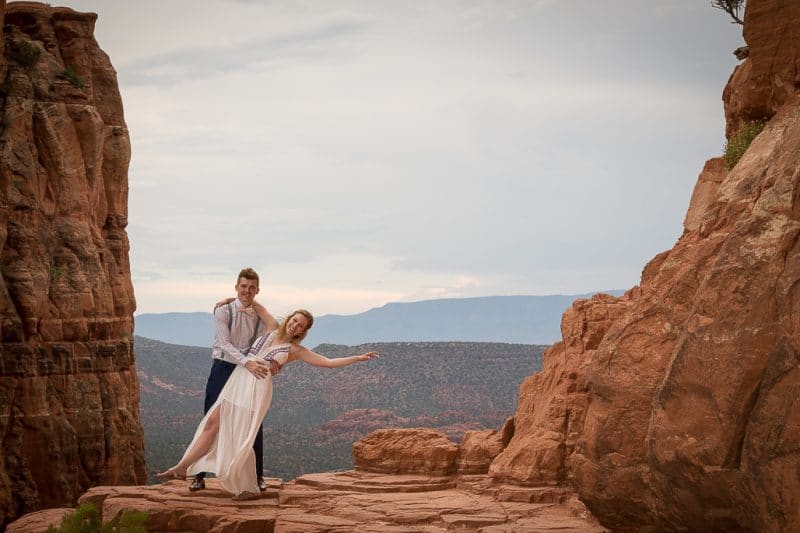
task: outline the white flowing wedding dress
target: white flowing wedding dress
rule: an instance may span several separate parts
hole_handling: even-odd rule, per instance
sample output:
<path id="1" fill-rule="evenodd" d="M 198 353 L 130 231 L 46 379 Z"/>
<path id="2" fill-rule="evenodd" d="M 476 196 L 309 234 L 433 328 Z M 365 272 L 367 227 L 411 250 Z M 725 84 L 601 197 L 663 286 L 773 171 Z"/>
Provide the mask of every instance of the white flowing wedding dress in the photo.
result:
<path id="1" fill-rule="evenodd" d="M 187 475 L 191 476 L 203 472 L 215 473 L 223 488 L 234 494 L 245 492 L 259 493 L 255 470 L 255 454 L 253 450 L 253 443 L 263 419 L 271 403 L 273 388 L 271 373 L 267 378 L 258 379 L 242 365 L 237 365 L 217 399 L 199 425 L 186 453 L 193 448 L 202 432 L 210 415 L 216 410 L 220 409 L 219 428 L 216 438 L 206 454 L 188 467 Z M 290 347 L 289 343 L 269 346 L 278 331 L 274 331 L 265 339 L 258 339 L 253 347 L 257 349 L 255 355 L 252 347 L 246 358 L 250 360 L 275 361 L 282 367 L 287 361 Z M 261 341 L 260 349 L 257 345 Z"/>

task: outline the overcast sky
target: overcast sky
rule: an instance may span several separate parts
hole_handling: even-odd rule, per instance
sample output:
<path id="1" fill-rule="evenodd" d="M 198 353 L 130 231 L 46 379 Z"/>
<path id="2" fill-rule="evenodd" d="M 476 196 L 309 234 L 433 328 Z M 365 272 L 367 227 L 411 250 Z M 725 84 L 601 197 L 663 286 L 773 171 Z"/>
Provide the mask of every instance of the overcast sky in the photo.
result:
<path id="1" fill-rule="evenodd" d="M 644 1 L 640 0 L 434 0 L 426 1 L 66 0 L 62 5 L 99 14 L 95 35 L 117 70 L 132 142 L 128 230 L 138 312 L 209 311 L 211 302 L 232 292 L 239 268 L 252 265 L 262 276 L 261 299 L 279 315 L 302 305 L 317 314 L 353 314 L 390 301 L 514 294 L 566 294 L 635 286 L 645 262 L 677 241 L 695 180 L 705 160 L 720 153 L 725 138 L 721 92 L 737 61 L 731 51 L 742 44 L 741 30 L 705 0 Z"/>

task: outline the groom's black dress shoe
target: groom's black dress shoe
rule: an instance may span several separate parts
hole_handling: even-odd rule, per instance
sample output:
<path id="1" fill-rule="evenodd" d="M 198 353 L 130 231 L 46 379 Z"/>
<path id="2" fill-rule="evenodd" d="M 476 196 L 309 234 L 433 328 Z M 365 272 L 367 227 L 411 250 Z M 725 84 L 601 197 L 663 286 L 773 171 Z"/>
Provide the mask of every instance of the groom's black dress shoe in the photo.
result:
<path id="1" fill-rule="evenodd" d="M 257 479 L 258 486 L 260 491 L 262 492 L 266 491 L 267 487 L 268 487 L 266 482 L 264 478 L 259 476 Z"/>
<path id="2" fill-rule="evenodd" d="M 204 477 L 196 476 L 190 485 L 189 488 L 190 491 L 197 491 L 205 489 L 205 484 Z"/>

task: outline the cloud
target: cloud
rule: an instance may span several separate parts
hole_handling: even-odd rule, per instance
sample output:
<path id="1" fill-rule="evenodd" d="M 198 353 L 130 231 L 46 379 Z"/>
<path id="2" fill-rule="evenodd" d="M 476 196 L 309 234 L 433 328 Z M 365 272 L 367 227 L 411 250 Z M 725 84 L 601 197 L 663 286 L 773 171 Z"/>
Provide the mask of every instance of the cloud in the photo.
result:
<path id="1" fill-rule="evenodd" d="M 266 283 L 262 282 L 258 300 L 265 304 L 277 316 L 284 316 L 293 310 L 299 308 L 307 308 L 316 315 L 327 314 L 333 312 L 348 314 L 360 312 L 366 308 L 382 305 L 388 301 L 398 301 L 404 297 L 403 292 L 388 290 L 346 289 L 306 284 L 300 286 Z M 215 302 L 225 297 L 235 297 L 234 282 L 225 280 L 208 279 L 204 280 L 155 280 L 133 279 L 137 299 L 147 302 L 146 306 L 140 306 L 137 313 L 184 312 L 212 309 Z"/>
<path id="2" fill-rule="evenodd" d="M 279 63 L 320 60 L 332 57 L 340 57 L 348 52 L 347 40 L 366 30 L 365 20 L 351 19 L 337 21 L 291 33 L 250 40 L 229 45 L 196 46 L 137 60 L 126 65 L 120 76 L 123 83 L 130 86 L 147 85 L 165 86 L 247 70 L 259 70 Z"/>
<path id="3" fill-rule="evenodd" d="M 133 146 L 130 186 L 131 259 L 140 311 L 203 309 L 232 288 L 231 273 L 246 264 L 258 268 L 288 305 L 306 305 L 316 312 L 359 312 L 384 300 L 499 294 L 571 293 L 632 286 L 646 261 L 676 240 L 693 183 L 705 159 L 720 152 L 724 118 L 718 96 L 734 62 L 729 52 L 741 39 L 713 9 L 699 9 L 695 0 L 674 0 L 666 10 L 633 0 L 608 3 L 565 1 L 320 2 L 234 1 L 225 2 L 143 2 L 101 4 L 97 39 L 117 64 Z"/>

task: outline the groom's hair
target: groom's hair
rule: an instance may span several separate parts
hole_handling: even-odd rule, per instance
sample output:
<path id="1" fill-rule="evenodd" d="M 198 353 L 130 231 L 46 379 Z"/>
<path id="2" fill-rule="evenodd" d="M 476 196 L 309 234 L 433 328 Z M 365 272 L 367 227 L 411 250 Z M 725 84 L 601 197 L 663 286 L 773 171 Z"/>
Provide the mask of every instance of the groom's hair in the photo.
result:
<path id="1" fill-rule="evenodd" d="M 237 286 L 240 279 L 243 278 L 250 280 L 255 280 L 258 286 L 259 282 L 259 277 L 255 270 L 249 267 L 248 267 L 241 270 L 237 278 Z"/>

